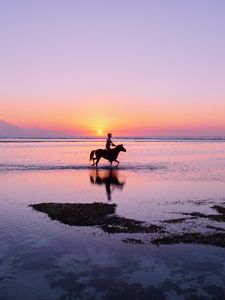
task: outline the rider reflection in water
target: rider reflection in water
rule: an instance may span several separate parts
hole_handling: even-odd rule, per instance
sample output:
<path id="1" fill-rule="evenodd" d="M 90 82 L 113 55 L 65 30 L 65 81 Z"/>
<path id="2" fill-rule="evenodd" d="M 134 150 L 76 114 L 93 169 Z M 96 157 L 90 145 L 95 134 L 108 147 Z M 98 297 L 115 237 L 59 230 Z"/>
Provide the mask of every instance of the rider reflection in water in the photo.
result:
<path id="1" fill-rule="evenodd" d="M 109 152 L 111 150 L 110 146 L 112 145 L 113 146 L 117 146 L 111 141 L 112 135 L 111 133 L 108 133 L 106 143 L 106 148 Z"/>
<path id="2" fill-rule="evenodd" d="M 106 192 L 108 201 L 111 201 L 112 198 L 111 195 L 114 189 L 118 189 L 122 190 L 125 184 L 125 180 L 121 180 L 118 175 L 118 171 L 116 170 L 100 170 L 102 171 L 95 170 L 91 170 L 90 173 L 90 182 L 93 184 L 100 185 L 104 185 L 105 187 Z"/>

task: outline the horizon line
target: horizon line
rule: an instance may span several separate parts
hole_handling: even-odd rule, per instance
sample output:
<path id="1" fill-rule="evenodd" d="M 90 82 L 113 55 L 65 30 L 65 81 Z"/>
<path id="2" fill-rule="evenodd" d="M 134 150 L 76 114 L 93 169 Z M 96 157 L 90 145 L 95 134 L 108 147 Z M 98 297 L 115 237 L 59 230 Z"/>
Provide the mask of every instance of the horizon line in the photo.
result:
<path id="1" fill-rule="evenodd" d="M 128 135 L 118 136 L 114 135 L 113 139 L 162 139 L 225 139 L 225 135 L 156 135 L 158 136 L 150 135 Z M 105 139 L 105 136 L 91 136 L 87 135 L 67 136 L 17 136 L 6 136 L 0 135 L 0 139 Z"/>

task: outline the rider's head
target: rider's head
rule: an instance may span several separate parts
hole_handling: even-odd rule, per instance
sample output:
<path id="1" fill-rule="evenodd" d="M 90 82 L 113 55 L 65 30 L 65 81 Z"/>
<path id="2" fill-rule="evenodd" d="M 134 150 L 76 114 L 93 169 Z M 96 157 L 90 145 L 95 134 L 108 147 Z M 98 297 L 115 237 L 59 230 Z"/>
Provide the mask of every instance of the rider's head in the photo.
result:
<path id="1" fill-rule="evenodd" d="M 110 133 L 108 133 L 108 137 L 111 138 L 112 136 L 112 134 Z"/>

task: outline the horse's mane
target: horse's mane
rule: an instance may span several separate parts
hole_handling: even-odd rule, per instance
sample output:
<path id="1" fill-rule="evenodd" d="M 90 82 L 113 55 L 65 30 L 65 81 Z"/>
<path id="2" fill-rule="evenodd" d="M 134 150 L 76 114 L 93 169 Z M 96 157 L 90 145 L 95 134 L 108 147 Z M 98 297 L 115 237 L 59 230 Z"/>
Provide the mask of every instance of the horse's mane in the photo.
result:
<path id="1" fill-rule="evenodd" d="M 110 151 L 115 150 L 119 148 L 121 148 L 122 145 L 120 144 L 121 145 L 116 145 L 116 147 L 111 149 L 112 150 Z"/>

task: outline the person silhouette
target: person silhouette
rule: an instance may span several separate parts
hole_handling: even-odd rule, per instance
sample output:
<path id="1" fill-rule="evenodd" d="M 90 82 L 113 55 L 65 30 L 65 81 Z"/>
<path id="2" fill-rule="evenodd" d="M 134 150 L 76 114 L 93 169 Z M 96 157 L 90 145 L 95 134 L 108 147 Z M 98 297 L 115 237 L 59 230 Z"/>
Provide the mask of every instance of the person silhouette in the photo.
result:
<path id="1" fill-rule="evenodd" d="M 117 146 L 111 141 L 112 135 L 111 133 L 108 133 L 106 143 L 106 150 L 109 151 L 111 150 L 110 146 L 112 145 L 113 146 Z"/>

